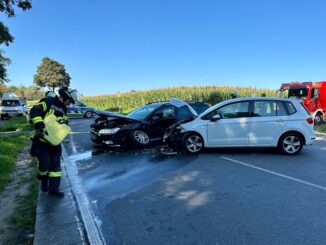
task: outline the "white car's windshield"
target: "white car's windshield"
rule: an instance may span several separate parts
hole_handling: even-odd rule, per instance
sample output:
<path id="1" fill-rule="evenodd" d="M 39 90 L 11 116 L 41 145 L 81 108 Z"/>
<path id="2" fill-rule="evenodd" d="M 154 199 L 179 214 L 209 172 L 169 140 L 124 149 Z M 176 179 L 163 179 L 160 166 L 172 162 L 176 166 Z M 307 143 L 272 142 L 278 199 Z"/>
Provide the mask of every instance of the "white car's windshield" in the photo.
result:
<path id="1" fill-rule="evenodd" d="M 129 114 L 127 116 L 133 119 L 139 120 L 143 120 L 148 116 L 156 109 L 162 105 L 160 104 L 149 104 L 151 105 L 146 105 L 136 109 Z"/>
<path id="2" fill-rule="evenodd" d="M 21 106 L 20 101 L 18 100 L 3 100 L 1 104 L 1 106 L 10 107 L 14 107 Z"/>

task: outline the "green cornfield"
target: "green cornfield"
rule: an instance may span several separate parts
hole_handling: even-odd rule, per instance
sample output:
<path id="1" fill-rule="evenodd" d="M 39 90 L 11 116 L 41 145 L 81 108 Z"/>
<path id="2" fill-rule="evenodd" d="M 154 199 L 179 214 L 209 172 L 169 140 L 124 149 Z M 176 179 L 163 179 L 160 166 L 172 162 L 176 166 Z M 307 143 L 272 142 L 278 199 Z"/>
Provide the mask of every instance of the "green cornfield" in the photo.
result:
<path id="1" fill-rule="evenodd" d="M 172 87 L 159 89 L 140 91 L 135 91 L 124 93 L 118 93 L 109 95 L 93 96 L 87 96 L 82 98 L 82 101 L 88 105 L 102 110 L 117 111 L 122 112 L 127 111 L 152 102 L 167 101 L 171 98 L 178 98 L 189 102 L 193 101 L 204 102 L 213 105 L 224 100 L 231 98 L 231 93 L 236 92 L 239 97 L 245 97 L 260 96 L 264 94 L 268 97 L 277 97 L 277 90 L 249 87 L 223 86 L 194 86 L 190 87 L 186 87 Z"/>

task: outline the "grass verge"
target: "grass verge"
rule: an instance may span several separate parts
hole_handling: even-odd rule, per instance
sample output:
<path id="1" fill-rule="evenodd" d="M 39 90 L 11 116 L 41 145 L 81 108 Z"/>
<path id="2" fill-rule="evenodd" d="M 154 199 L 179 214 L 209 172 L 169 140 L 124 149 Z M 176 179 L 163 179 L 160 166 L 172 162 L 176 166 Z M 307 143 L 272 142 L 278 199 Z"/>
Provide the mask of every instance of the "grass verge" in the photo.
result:
<path id="1" fill-rule="evenodd" d="M 17 228 L 24 229 L 28 229 L 33 230 L 34 228 L 36 212 L 37 199 L 38 193 L 38 180 L 36 176 L 36 174 L 32 174 L 26 181 L 29 183 L 29 187 L 28 194 L 25 196 L 18 196 L 17 199 L 18 208 L 16 209 L 14 217 L 12 217 L 12 221 L 15 225 Z M 33 160 L 33 166 L 36 166 L 36 164 Z"/>
<path id="2" fill-rule="evenodd" d="M 7 120 L 3 126 L 0 126 L 0 132 L 16 131 L 29 130 L 31 129 L 31 127 L 27 120 L 25 116 L 20 116 L 22 117 L 17 117 L 11 118 L 8 120 Z"/>
<path id="3" fill-rule="evenodd" d="M 23 148 L 26 144 L 30 137 L 30 135 L 28 134 L 20 134 L 18 135 L 14 135 L 1 137 L 0 140 L 0 191 L 1 193 L 4 189 L 5 185 L 10 181 L 10 175 L 13 169 L 18 153 L 22 151 Z"/>

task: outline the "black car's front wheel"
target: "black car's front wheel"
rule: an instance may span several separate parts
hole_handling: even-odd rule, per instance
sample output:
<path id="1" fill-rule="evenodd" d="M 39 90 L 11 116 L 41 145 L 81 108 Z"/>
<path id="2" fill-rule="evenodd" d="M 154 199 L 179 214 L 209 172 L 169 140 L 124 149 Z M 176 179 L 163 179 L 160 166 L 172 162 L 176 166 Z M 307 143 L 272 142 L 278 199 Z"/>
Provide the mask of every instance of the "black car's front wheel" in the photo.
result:
<path id="1" fill-rule="evenodd" d="M 141 130 L 136 130 L 131 132 L 130 137 L 131 143 L 135 146 L 145 146 L 149 145 L 150 141 L 150 139 L 147 133 Z"/>

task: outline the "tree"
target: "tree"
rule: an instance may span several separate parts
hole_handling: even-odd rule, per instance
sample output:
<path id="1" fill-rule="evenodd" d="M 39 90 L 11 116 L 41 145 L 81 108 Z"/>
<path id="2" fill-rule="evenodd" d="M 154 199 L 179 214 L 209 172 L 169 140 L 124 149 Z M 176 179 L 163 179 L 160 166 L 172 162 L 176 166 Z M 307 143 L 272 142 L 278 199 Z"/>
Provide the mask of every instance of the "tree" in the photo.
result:
<path id="1" fill-rule="evenodd" d="M 14 17 L 15 15 L 15 11 L 14 7 L 17 6 L 17 7 L 22 9 L 23 10 L 27 10 L 31 8 L 32 6 L 31 0 L 0 0 L 0 12 L 5 12 L 8 17 Z"/>
<path id="2" fill-rule="evenodd" d="M 23 10 L 27 10 L 31 8 L 32 7 L 31 0 L 0 0 L 0 12 L 4 12 L 9 18 L 15 16 L 15 6 Z M 6 66 L 10 63 L 10 59 L 3 56 L 3 52 L 4 51 L 0 50 L 0 83 L 3 84 L 6 82 L 10 82 L 7 76 L 7 71 Z M 14 41 L 14 37 L 10 34 L 8 27 L 3 24 L 4 23 L 0 21 L 0 45 L 4 44 L 7 46 Z"/>
<path id="3" fill-rule="evenodd" d="M 19 96 L 20 97 L 24 97 L 28 100 L 37 100 L 41 99 L 44 95 L 44 91 L 39 88 L 38 87 L 33 85 L 27 86 L 22 85 L 18 86 L 5 86 L 4 84 L 0 84 L 0 98 L 4 92 L 11 92 Z"/>
<path id="4" fill-rule="evenodd" d="M 9 31 L 8 27 L 6 27 L 1 21 L 0 23 L 0 44 L 5 44 L 7 46 L 11 43 L 12 43 L 14 39 L 11 35 Z"/>
<path id="5" fill-rule="evenodd" d="M 4 51 L 0 50 L 0 83 L 3 84 L 6 82 L 9 82 L 9 80 L 7 76 L 7 71 L 6 66 L 11 63 L 10 59 L 3 56 L 3 52 Z"/>
<path id="6" fill-rule="evenodd" d="M 9 82 L 9 80 L 7 76 L 7 70 L 6 68 L 10 63 L 11 62 L 9 58 L 8 58 L 3 55 L 4 51 L 0 49 L 0 83 L 3 84 L 6 82 Z M 13 43 L 14 38 L 11 35 L 8 28 L 1 22 L 0 23 L 0 45 L 5 44 L 7 47 L 12 41 Z"/>
<path id="7" fill-rule="evenodd" d="M 44 57 L 42 60 L 42 64 L 37 68 L 37 72 L 34 76 L 34 82 L 37 86 L 42 87 L 48 87 L 48 88 L 53 90 L 54 91 L 56 87 L 63 86 L 69 86 L 71 78 L 69 74 L 67 73 L 64 65 L 48 57 Z"/>

